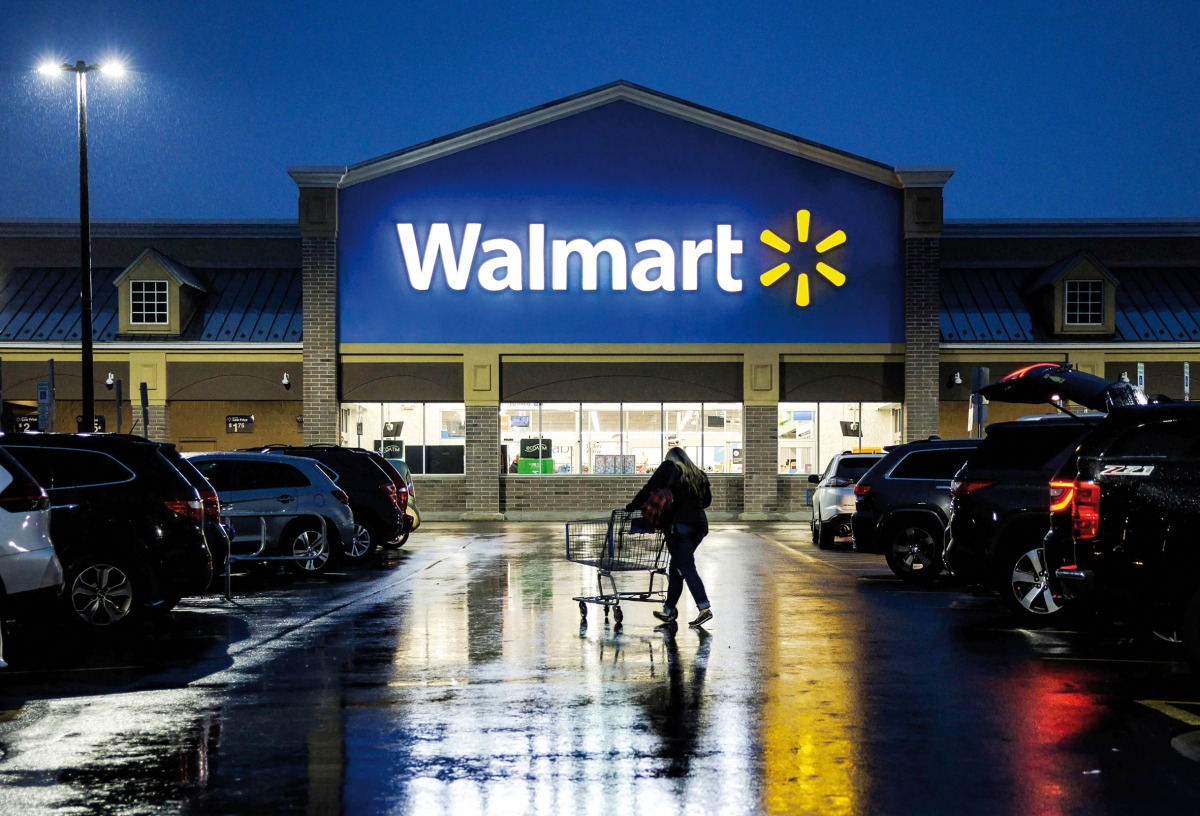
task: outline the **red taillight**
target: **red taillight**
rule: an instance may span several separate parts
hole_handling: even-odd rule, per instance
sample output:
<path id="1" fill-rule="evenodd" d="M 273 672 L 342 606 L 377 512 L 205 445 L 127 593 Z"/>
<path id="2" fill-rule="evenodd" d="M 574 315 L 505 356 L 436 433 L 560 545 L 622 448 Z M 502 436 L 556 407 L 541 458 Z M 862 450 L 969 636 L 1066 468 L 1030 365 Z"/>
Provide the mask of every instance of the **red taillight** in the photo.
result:
<path id="1" fill-rule="evenodd" d="M 1062 481 L 1056 480 L 1050 482 L 1050 511 L 1054 513 L 1068 512 L 1075 494 L 1075 485 L 1073 481 Z"/>
<path id="2" fill-rule="evenodd" d="M 866 485 L 859 483 L 854 486 L 854 494 L 857 496 L 864 496 L 868 494 L 872 489 L 870 485 Z"/>
<path id="3" fill-rule="evenodd" d="M 1075 481 L 1074 486 L 1074 497 L 1072 503 L 1072 532 L 1075 539 L 1080 540 L 1094 539 L 1098 536 L 1100 512 L 1100 487 L 1097 483 L 1088 481 Z"/>
<path id="4" fill-rule="evenodd" d="M 168 500 L 164 501 L 164 506 L 171 511 L 179 515 L 190 519 L 197 522 L 203 522 L 204 510 L 204 503 L 198 497 L 191 499 L 182 499 Z"/>
<path id="5" fill-rule="evenodd" d="M 220 502 L 217 493 L 213 490 L 201 490 L 199 492 L 203 507 L 203 514 L 212 518 L 219 523 L 220 521 Z"/>
<path id="6" fill-rule="evenodd" d="M 14 479 L 0 494 L 0 508 L 13 513 L 37 511 L 49 509 L 50 503 L 48 496 L 39 484 L 30 479 L 14 474 Z"/>
<path id="7" fill-rule="evenodd" d="M 384 492 L 393 505 L 399 509 L 403 510 L 397 490 L 394 483 L 389 482 L 379 486 L 381 490 Z"/>
<path id="8" fill-rule="evenodd" d="M 336 489 L 330 492 L 333 498 L 342 504 L 349 505 L 349 495 L 340 489 Z"/>
<path id="9" fill-rule="evenodd" d="M 990 480 L 954 479 L 951 483 L 950 493 L 954 496 L 964 496 L 989 487 L 994 485 L 994 481 Z"/>

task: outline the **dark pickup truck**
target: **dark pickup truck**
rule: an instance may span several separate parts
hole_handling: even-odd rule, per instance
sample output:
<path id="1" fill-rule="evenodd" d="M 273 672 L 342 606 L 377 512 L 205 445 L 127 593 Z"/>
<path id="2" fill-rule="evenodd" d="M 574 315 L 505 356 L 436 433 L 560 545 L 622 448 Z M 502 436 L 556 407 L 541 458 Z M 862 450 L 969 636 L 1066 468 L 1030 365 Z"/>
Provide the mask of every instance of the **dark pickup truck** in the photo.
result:
<path id="1" fill-rule="evenodd" d="M 1107 617 L 1141 623 L 1161 636 L 1182 641 L 1192 664 L 1200 667 L 1200 497 L 1200 403 L 1165 403 L 1112 409 L 1081 441 L 1074 455 L 1050 483 L 1051 528 L 1044 541 L 1047 564 L 1062 592 L 1069 598 L 1087 601 Z"/>

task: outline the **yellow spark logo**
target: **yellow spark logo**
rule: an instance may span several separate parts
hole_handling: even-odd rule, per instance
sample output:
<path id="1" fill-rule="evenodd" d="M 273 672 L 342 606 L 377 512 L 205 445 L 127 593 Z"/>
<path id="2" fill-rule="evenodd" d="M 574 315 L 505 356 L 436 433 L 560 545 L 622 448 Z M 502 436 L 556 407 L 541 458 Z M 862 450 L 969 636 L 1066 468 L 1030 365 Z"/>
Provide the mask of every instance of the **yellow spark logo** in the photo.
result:
<path id="1" fill-rule="evenodd" d="M 772 231 L 768 229 L 761 232 L 760 239 L 762 243 L 786 255 L 792 251 L 792 245 Z M 772 286 L 791 270 L 791 264 L 785 261 L 760 274 L 760 281 L 763 286 Z M 799 244 L 807 243 L 809 239 L 810 223 L 810 211 L 802 209 L 796 212 L 796 239 Z M 818 242 L 815 247 L 817 253 L 822 254 L 845 243 L 847 239 L 845 232 L 839 229 Z M 819 260 L 815 266 L 816 271 L 834 285 L 840 287 L 845 283 L 846 277 L 842 272 Z M 802 271 L 798 276 L 795 301 L 797 306 L 804 307 L 810 305 L 809 284 L 809 275 Z"/>

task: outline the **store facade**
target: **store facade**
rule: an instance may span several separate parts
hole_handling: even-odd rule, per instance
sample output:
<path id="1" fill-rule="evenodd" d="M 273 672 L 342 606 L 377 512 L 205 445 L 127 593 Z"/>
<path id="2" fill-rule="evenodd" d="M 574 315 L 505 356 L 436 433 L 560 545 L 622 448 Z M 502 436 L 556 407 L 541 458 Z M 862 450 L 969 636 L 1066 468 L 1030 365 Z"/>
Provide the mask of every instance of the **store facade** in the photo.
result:
<path id="1" fill-rule="evenodd" d="M 978 433 L 978 420 L 967 409 L 972 380 L 1042 361 L 1066 362 L 1110 379 L 1125 376 L 1171 399 L 1190 399 L 1190 364 L 1200 362 L 1200 220 L 942 221 L 942 193 L 950 168 L 892 168 L 625 83 L 614 84 L 354 166 L 290 168 L 298 189 L 298 222 L 102 222 L 93 224 L 96 419 L 108 430 L 145 432 L 193 451 L 304 442 L 363 446 L 406 460 L 416 475 L 423 514 L 431 518 L 564 518 L 624 505 L 672 445 L 682 445 L 712 477 L 715 518 L 806 518 L 810 476 L 843 450 L 876 449 L 910 439 Z M 0 222 L 0 377 L 6 430 L 36 424 L 40 392 L 54 363 L 56 430 L 75 430 L 80 398 L 77 222 Z M 1051 408 L 992 405 L 988 421 Z"/>
<path id="2" fill-rule="evenodd" d="M 806 491 L 787 476 L 818 471 L 831 454 L 852 447 L 876 447 L 936 431 L 938 241 L 946 168 L 896 169 L 781 134 L 625 83 L 618 83 L 412 149 L 346 168 L 296 168 L 305 274 L 306 439 L 388 448 L 446 491 L 439 501 L 480 519 L 623 504 L 671 445 L 680 444 L 713 476 L 716 512 L 749 518 L 802 511 Z M 320 382 L 341 383 L 336 404 Z"/>

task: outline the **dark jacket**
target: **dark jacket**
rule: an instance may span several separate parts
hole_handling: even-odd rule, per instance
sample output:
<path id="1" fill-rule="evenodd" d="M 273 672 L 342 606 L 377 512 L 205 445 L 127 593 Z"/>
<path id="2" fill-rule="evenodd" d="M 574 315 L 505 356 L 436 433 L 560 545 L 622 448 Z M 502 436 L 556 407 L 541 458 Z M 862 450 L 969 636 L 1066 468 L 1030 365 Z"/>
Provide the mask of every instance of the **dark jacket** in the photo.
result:
<path id="1" fill-rule="evenodd" d="M 644 504 L 652 492 L 665 486 L 672 491 L 672 513 L 671 522 L 686 524 L 699 529 L 705 536 L 709 530 L 705 510 L 711 503 L 711 490 L 707 477 L 704 478 L 701 496 L 697 496 L 684 484 L 679 467 L 672 460 L 664 460 L 643 487 L 625 509 L 631 511 L 638 509 Z"/>

